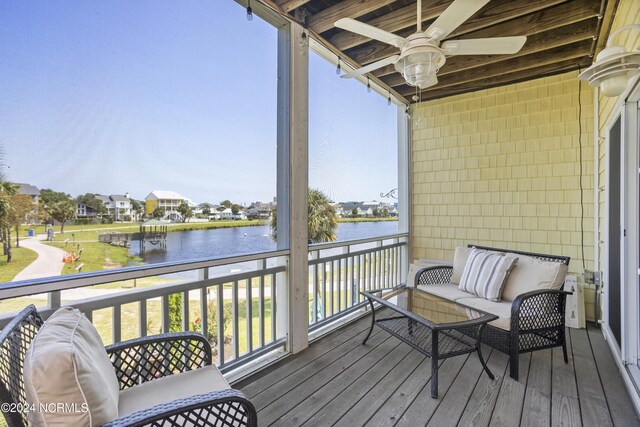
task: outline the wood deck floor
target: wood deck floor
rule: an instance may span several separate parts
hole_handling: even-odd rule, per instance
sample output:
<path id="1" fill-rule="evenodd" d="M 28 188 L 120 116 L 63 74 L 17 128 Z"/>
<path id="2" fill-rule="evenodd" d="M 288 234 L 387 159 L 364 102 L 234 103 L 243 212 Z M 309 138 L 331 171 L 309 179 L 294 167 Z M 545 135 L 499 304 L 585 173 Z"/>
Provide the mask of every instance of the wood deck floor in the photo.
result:
<path id="1" fill-rule="evenodd" d="M 475 353 L 443 360 L 439 372 L 439 396 L 437 400 L 430 397 L 430 359 L 376 327 L 366 345 L 360 345 L 371 320 L 364 318 L 340 329 L 321 339 L 299 354 L 290 357 L 234 385 L 246 393 L 257 408 L 260 426 L 421 426 L 582 426 L 640 426 L 639 422 L 614 361 L 599 329 L 591 327 L 586 330 L 569 329 L 568 335 L 569 364 L 564 364 L 561 349 L 545 350 L 521 356 L 519 382 L 509 378 L 508 357 L 487 347 L 483 349 L 483 354 L 496 378 L 493 382 L 483 371 Z"/>

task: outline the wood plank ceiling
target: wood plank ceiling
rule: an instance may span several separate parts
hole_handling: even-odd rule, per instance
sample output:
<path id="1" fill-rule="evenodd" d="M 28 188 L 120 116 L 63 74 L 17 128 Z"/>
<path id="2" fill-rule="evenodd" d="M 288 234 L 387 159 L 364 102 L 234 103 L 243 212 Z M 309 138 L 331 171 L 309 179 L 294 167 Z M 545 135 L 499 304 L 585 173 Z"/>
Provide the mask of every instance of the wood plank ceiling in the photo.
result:
<path id="1" fill-rule="evenodd" d="M 430 100 L 536 78 L 586 67 L 591 64 L 594 54 L 604 48 L 619 0 L 492 0 L 444 40 L 525 35 L 529 38 L 521 51 L 514 55 L 451 56 L 438 74 L 439 84 L 421 91 L 419 100 Z M 405 37 L 416 31 L 416 0 L 268 0 L 271 4 L 289 17 L 300 23 L 317 35 L 339 55 L 363 66 L 399 52 L 397 48 L 334 27 L 334 21 L 344 17 L 350 17 Z M 372 72 L 370 76 L 409 102 L 415 102 L 416 88 L 407 85 L 401 75 L 391 65 Z M 422 22 L 425 29 L 451 4 L 453 0 L 423 0 Z"/>

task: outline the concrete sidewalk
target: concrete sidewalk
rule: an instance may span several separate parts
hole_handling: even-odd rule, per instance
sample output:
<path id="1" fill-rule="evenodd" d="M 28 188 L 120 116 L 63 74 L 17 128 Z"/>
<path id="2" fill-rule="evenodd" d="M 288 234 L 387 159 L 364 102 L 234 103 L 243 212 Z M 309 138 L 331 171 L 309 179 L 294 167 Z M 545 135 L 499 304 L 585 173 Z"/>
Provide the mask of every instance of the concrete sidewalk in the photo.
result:
<path id="1" fill-rule="evenodd" d="M 32 250 L 38 254 L 38 258 L 16 275 L 12 281 L 16 281 L 56 276 L 60 275 L 64 266 L 62 259 L 68 253 L 59 248 L 43 244 L 40 240 L 40 237 L 23 239 L 19 242 L 21 246 Z"/>

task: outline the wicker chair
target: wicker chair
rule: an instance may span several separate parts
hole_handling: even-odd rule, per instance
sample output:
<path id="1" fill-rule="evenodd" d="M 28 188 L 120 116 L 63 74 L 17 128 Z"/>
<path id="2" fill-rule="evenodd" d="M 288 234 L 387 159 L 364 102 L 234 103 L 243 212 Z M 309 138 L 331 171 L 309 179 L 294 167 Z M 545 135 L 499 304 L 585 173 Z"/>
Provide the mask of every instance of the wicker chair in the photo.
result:
<path id="1" fill-rule="evenodd" d="M 201 334 L 185 332 L 165 334 L 136 339 L 109 346 L 105 348 L 112 362 L 122 390 L 147 381 L 211 365 L 212 361 L 211 346 Z M 239 390 L 227 389 L 188 397 L 152 407 L 109 422 L 104 426 L 172 426 L 195 425 L 233 426 L 257 426 L 257 414 L 254 406 Z M 26 403 L 23 375 L 24 358 L 28 348 L 42 325 L 43 321 L 34 305 L 29 305 L 0 332 L 0 402 L 21 407 Z M 26 412 L 2 412 L 9 426 L 27 426 Z M 179 354 L 181 357 L 172 357 L 155 364 L 151 359 L 153 354 Z"/>
<path id="2" fill-rule="evenodd" d="M 482 342 L 510 356 L 510 376 L 518 381 L 519 365 L 519 354 L 549 348 L 562 347 L 565 363 L 568 363 L 565 335 L 565 307 L 566 295 L 572 293 L 561 290 L 537 290 L 522 294 L 513 300 L 511 310 L 511 319 L 510 330 L 506 330 L 487 324 L 482 337 Z M 422 269 L 416 274 L 415 286 L 445 283 L 449 283 L 452 276 L 453 266 L 436 266 Z M 529 256 L 545 261 L 569 264 L 570 257 L 540 254 L 469 245 L 474 248 Z"/>

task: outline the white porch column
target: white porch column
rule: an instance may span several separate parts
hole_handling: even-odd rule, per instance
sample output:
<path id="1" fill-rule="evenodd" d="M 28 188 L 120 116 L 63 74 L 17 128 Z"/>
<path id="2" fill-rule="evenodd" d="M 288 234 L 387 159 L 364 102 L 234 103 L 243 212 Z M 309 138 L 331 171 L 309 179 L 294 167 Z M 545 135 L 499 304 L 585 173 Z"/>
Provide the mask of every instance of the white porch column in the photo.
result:
<path id="1" fill-rule="evenodd" d="M 307 206 L 308 180 L 308 39 L 303 27 L 293 23 L 279 31 L 279 80 L 278 85 L 279 107 L 278 156 L 278 191 L 277 195 L 278 249 L 290 249 L 287 279 L 278 284 L 278 294 L 288 296 L 285 308 L 280 300 L 278 322 L 281 328 L 286 328 L 288 335 L 287 343 L 289 351 L 296 353 L 308 347 L 309 302 L 308 281 L 308 210 Z"/>

